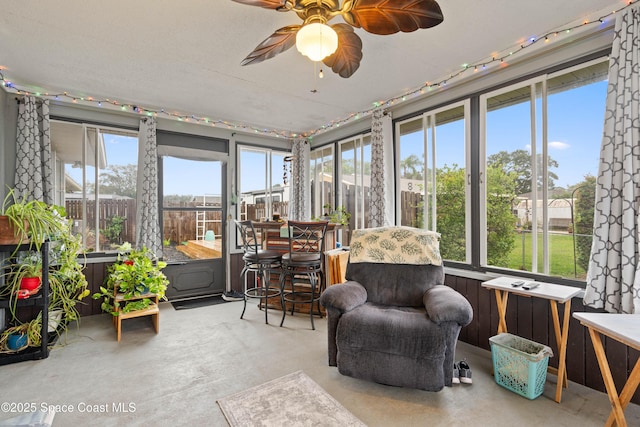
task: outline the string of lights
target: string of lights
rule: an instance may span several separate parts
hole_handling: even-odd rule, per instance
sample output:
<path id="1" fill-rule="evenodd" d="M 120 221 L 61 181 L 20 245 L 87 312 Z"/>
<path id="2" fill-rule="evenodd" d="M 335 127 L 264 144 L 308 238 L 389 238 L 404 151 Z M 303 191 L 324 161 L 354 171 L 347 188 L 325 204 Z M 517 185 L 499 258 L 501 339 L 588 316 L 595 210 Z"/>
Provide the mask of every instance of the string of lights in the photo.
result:
<path id="1" fill-rule="evenodd" d="M 20 95 L 35 96 L 52 100 L 63 101 L 100 107 L 105 106 L 109 108 L 148 116 L 161 117 L 181 121 L 280 138 L 290 139 L 300 137 L 311 139 L 319 134 L 371 115 L 373 111 L 381 107 L 386 108 L 391 107 L 401 102 L 421 96 L 430 91 L 446 88 L 447 84 L 468 74 L 486 71 L 490 68 L 507 66 L 509 58 L 536 44 L 547 43 L 564 34 L 568 34 L 577 29 L 589 26 L 603 25 L 615 14 L 625 9 L 639 0 L 627 0 L 626 5 L 596 19 L 588 20 L 562 29 L 549 32 L 540 36 L 530 38 L 515 47 L 477 62 L 465 64 L 457 71 L 435 81 L 427 81 L 419 87 L 403 94 L 383 101 L 375 101 L 371 108 L 350 114 L 346 117 L 332 121 L 316 129 L 298 134 L 289 131 L 257 127 L 246 124 L 236 123 L 230 121 L 210 118 L 142 106 L 110 99 L 76 95 L 66 91 L 57 93 L 34 91 L 24 86 L 15 84 L 5 78 L 0 67 L 0 82 L 7 91 Z"/>
<path id="2" fill-rule="evenodd" d="M 374 102 L 371 108 L 355 113 L 351 113 L 348 117 L 334 121 L 310 133 L 308 136 L 313 136 L 330 129 L 339 127 L 353 120 L 357 120 L 370 115 L 377 109 L 381 107 L 390 107 L 398 103 L 413 99 L 435 89 L 445 89 L 449 82 L 466 74 L 471 70 L 475 73 L 486 70 L 493 65 L 504 67 L 508 65 L 507 60 L 522 51 L 536 44 L 549 42 L 553 39 L 563 34 L 569 34 L 578 28 L 589 26 L 597 26 L 605 24 L 611 16 L 625 9 L 639 0 L 627 0 L 626 5 L 600 17 L 598 19 L 586 20 L 578 24 L 558 30 L 552 31 L 537 37 L 532 37 L 522 43 L 500 55 L 494 55 L 486 59 L 473 63 L 463 64 L 460 70 L 450 74 L 446 77 L 431 82 L 427 81 L 421 86 L 413 90 L 385 101 L 380 101 Z"/>

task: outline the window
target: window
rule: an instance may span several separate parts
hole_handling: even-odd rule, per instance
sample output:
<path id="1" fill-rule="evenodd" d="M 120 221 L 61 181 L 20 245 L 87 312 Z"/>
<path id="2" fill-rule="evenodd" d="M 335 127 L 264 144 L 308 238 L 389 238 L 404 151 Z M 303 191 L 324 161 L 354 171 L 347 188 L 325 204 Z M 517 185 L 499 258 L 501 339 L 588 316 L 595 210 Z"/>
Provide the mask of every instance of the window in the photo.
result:
<path id="1" fill-rule="evenodd" d="M 440 251 L 444 259 L 463 262 L 470 262 L 469 233 L 468 194 L 469 188 L 466 184 L 468 177 L 465 167 L 468 162 L 466 156 L 466 148 L 468 137 L 468 104 L 467 102 L 428 112 L 420 116 L 396 123 L 398 162 L 396 166 L 398 205 L 397 217 L 401 225 L 429 229 L 441 233 Z"/>
<path id="2" fill-rule="evenodd" d="M 52 153 L 55 163 L 55 203 L 66 207 L 68 218 L 73 219 L 73 232 L 82 236 L 84 248 L 89 251 L 112 251 L 124 242 L 135 242 L 136 199 L 138 144 L 137 131 L 84 124 L 73 123 L 51 120 Z"/>
<path id="3" fill-rule="evenodd" d="M 199 259 L 220 258 L 222 254 L 222 243 L 224 239 L 223 216 L 222 161 L 187 158 L 182 158 L 165 155 L 162 158 L 162 193 L 163 257 L 165 261 L 183 261 L 187 259 Z"/>
<path id="4" fill-rule="evenodd" d="M 327 146 L 311 151 L 310 156 L 311 201 L 311 217 L 321 217 L 324 213 L 324 206 L 328 204 L 333 206 L 334 200 L 335 188 L 333 184 L 334 180 L 334 165 L 333 146 Z"/>
<path id="5" fill-rule="evenodd" d="M 371 135 L 366 135 L 342 141 L 339 144 L 340 156 L 341 154 L 339 172 L 340 174 L 338 194 L 339 203 L 345 210 L 351 214 L 350 223 L 350 229 L 368 228 L 369 224 L 370 193 L 371 173 Z"/>
<path id="6" fill-rule="evenodd" d="M 485 265 L 569 278 L 585 279 L 590 249 L 595 185 L 603 127 L 607 80 L 607 63 L 600 60 L 591 63 L 534 79 L 530 81 L 482 96 L 481 101 L 485 140 L 483 174 L 486 178 L 484 185 L 482 220 L 483 240 L 481 262 Z"/>
<path id="7" fill-rule="evenodd" d="M 288 216 L 288 209 L 290 193 L 289 181 L 290 175 L 289 163 L 284 160 L 290 153 L 263 148 L 243 146 L 239 148 L 239 187 L 238 191 L 240 195 L 239 206 L 240 213 L 238 217 L 242 220 L 252 220 L 257 221 L 278 215 L 284 218 Z"/>

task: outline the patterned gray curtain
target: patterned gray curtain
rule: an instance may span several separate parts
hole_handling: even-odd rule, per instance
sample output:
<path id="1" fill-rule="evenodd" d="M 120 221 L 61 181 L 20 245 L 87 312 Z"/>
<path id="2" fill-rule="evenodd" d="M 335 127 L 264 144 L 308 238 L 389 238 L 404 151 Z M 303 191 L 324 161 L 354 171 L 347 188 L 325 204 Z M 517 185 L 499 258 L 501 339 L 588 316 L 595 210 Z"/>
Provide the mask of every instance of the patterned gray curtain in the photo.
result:
<path id="1" fill-rule="evenodd" d="M 380 227 L 385 225 L 385 185 L 384 150 L 384 142 L 383 121 L 384 113 L 382 109 L 376 109 L 373 113 L 372 119 L 371 136 L 371 182 L 370 189 L 371 195 L 369 219 L 369 227 Z"/>
<path id="2" fill-rule="evenodd" d="M 138 168 L 137 173 L 137 201 L 136 246 L 140 249 L 143 245 L 160 257 L 162 251 L 158 207 L 158 172 L 157 168 L 158 158 L 156 140 L 156 118 L 148 118 L 140 119 Z"/>
<path id="3" fill-rule="evenodd" d="M 640 126 L 640 8 L 633 7 L 621 12 L 617 17 L 612 52 L 610 59 L 608 88 L 604 129 L 599 170 L 597 181 L 594 220 L 594 233 L 584 299 L 585 305 L 616 313 L 640 313 L 640 264 L 639 259 L 640 237 Z"/>
<path id="4" fill-rule="evenodd" d="M 293 141 L 292 152 L 293 160 L 290 187 L 291 188 L 290 195 L 289 219 L 300 221 L 307 221 L 311 218 L 310 205 L 310 192 L 309 167 L 310 147 L 307 140 L 300 138 Z"/>
<path id="5" fill-rule="evenodd" d="M 30 200 L 40 200 L 49 204 L 53 204 L 53 179 L 54 181 L 52 162 L 50 137 L 49 100 L 42 100 L 32 96 L 25 96 L 20 102 L 18 115 L 16 147 L 15 182 L 15 194 L 16 198 L 26 197 Z"/>

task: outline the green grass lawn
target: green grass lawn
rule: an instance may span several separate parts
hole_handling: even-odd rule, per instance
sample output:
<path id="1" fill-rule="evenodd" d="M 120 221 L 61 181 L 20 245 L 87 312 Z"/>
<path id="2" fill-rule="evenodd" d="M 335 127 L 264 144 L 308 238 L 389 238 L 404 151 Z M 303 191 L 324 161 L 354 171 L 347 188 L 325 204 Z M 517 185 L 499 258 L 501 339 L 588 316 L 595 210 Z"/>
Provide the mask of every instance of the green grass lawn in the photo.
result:
<path id="1" fill-rule="evenodd" d="M 576 274 L 574 274 L 574 243 L 572 234 L 554 234 L 549 234 L 549 259 L 550 275 L 568 278 L 573 278 L 584 279 L 587 273 L 578 264 L 576 267 Z M 532 238 L 531 233 L 516 234 L 516 244 L 514 249 L 510 255 L 508 268 L 519 270 L 531 271 L 532 261 Z M 542 234 L 539 234 L 538 241 L 538 272 L 543 273 Z"/>

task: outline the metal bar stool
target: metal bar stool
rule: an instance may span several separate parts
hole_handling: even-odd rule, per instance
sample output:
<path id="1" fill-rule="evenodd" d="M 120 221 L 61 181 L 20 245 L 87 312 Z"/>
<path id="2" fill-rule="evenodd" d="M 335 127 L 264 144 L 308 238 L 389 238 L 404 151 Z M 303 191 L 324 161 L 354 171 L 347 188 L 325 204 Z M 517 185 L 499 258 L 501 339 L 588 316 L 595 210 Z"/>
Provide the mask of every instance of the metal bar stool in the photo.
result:
<path id="1" fill-rule="evenodd" d="M 309 304 L 309 310 L 312 329 L 315 330 L 313 317 L 315 313 L 321 316 L 319 298 L 324 288 L 323 265 L 324 239 L 328 222 L 310 222 L 288 221 L 289 252 L 282 255 L 282 268 L 280 279 L 281 298 L 283 315 L 280 326 L 284 323 L 286 312 L 286 303 L 291 303 L 291 314 L 293 315 L 296 304 Z M 304 287 L 296 289 L 296 283 L 308 283 L 308 289 Z M 289 291 L 285 289 L 288 277 L 291 287 Z M 314 314 L 314 302 L 317 306 L 317 310 Z"/>
<path id="2" fill-rule="evenodd" d="M 272 287 L 270 283 L 270 272 L 281 268 L 281 256 L 278 252 L 271 250 L 263 250 L 258 242 L 257 235 L 251 220 L 243 221 L 234 220 L 242 238 L 244 252 L 243 259 L 244 265 L 240 276 L 244 286 L 244 307 L 240 318 L 242 319 L 246 310 L 248 299 L 260 299 L 260 305 L 264 307 L 265 315 L 265 323 L 268 324 L 268 300 L 281 295 L 281 289 L 278 287 Z M 254 272 L 257 283 L 251 287 L 247 287 L 247 272 Z"/>

